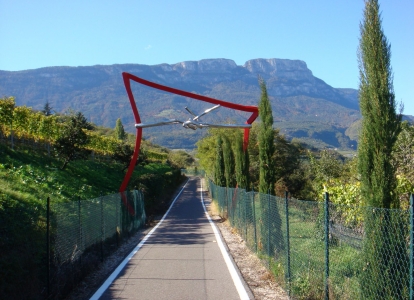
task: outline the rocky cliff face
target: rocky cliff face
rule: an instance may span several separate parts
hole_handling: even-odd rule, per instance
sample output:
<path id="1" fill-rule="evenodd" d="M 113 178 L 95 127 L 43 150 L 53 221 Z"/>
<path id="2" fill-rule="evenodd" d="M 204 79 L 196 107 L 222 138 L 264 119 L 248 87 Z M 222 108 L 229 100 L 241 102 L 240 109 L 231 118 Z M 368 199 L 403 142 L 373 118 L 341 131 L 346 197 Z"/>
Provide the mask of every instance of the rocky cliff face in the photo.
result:
<path id="1" fill-rule="evenodd" d="M 226 59 L 206 59 L 198 61 L 187 61 L 179 63 L 172 65 L 172 69 L 182 74 L 185 72 L 204 73 L 206 74 L 211 73 L 228 73 L 233 71 L 237 67 L 236 63 L 232 60 Z"/>
<path id="2" fill-rule="evenodd" d="M 0 71 L 0 96 L 15 96 L 18 105 L 26 105 L 41 110 L 47 100 L 57 112 L 70 108 L 81 111 L 93 122 L 99 125 L 113 127 L 117 118 L 122 117 L 124 124 L 133 123 L 128 101 L 122 79 L 121 72 L 128 72 L 154 82 L 236 103 L 256 105 L 260 97 L 258 81 L 259 76 L 266 81 L 269 95 L 272 103 L 275 125 L 281 128 L 285 127 L 287 135 L 296 136 L 292 126 L 285 126 L 290 122 L 315 122 L 335 127 L 337 131 L 343 131 L 359 118 L 357 91 L 352 89 L 334 89 L 322 80 L 313 76 L 305 62 L 298 60 L 274 59 L 253 59 L 240 66 L 230 59 L 206 59 L 198 61 L 187 61 L 174 64 L 147 65 L 129 64 L 104 66 L 100 65 L 84 67 L 52 67 L 14 72 Z M 203 105 L 179 97 L 136 85 L 133 92 L 138 95 L 137 100 L 140 112 L 147 118 L 189 117 L 182 112 L 184 106 L 189 105 L 198 110 L 202 109 Z M 222 120 L 237 119 L 237 114 L 220 110 L 216 116 Z M 180 133 L 170 144 L 156 139 L 164 134 L 156 129 L 157 135 L 155 142 L 171 146 L 177 138 L 183 138 Z M 186 143 L 193 145 L 198 136 L 189 135 Z"/>
<path id="3" fill-rule="evenodd" d="M 307 67 L 306 63 L 302 61 L 298 60 L 277 59 L 256 59 L 250 60 L 245 63 L 243 67 L 247 69 L 250 73 L 262 75 L 264 79 L 267 79 L 273 77 L 283 78 L 288 80 L 299 81 L 307 81 L 312 80 L 313 76 L 311 71 Z"/>

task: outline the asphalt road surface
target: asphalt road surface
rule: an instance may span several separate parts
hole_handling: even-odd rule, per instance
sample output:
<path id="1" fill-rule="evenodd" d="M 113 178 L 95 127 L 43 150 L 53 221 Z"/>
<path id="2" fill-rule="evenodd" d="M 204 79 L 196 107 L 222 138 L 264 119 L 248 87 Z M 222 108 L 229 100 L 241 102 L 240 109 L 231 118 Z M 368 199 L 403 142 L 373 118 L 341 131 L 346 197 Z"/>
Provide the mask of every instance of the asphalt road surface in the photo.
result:
<path id="1" fill-rule="evenodd" d="M 178 299 L 182 300 L 213 299 L 254 299 L 242 278 L 229 255 L 216 227 L 211 221 L 206 213 L 203 200 L 208 202 L 207 193 L 202 191 L 201 183 L 199 178 L 192 176 L 174 201 L 169 210 L 158 224 L 140 243 L 97 291 L 91 299 Z"/>

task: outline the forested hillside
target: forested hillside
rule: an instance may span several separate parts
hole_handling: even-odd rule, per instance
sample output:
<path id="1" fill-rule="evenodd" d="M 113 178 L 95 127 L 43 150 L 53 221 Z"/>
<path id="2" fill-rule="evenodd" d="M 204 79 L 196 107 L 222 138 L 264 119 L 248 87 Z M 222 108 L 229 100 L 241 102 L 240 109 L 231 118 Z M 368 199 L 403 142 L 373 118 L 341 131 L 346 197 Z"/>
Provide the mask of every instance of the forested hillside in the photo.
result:
<path id="1" fill-rule="evenodd" d="M 127 132 L 134 132 L 134 123 L 130 106 L 122 80 L 122 72 L 127 72 L 157 83 L 231 102 L 249 105 L 256 105 L 260 96 L 258 77 L 266 81 L 276 126 L 290 139 L 295 137 L 319 147 L 330 147 L 348 149 L 355 147 L 355 136 L 347 136 L 347 129 L 360 118 L 357 90 L 334 88 L 312 74 L 303 61 L 297 60 L 269 59 L 255 59 L 247 61 L 243 66 L 236 65 L 234 61 L 227 59 L 207 59 L 199 61 L 187 61 L 171 65 L 165 64 L 151 66 L 134 64 L 80 67 L 52 67 L 14 72 L 0 71 L 0 95 L 14 96 L 18 105 L 25 105 L 41 111 L 46 102 L 50 104 L 54 111 L 62 113 L 69 109 L 82 112 L 89 122 L 99 125 L 114 128 L 116 119 L 121 118 Z M 133 83 L 133 92 L 143 122 L 158 121 L 169 119 L 187 120 L 190 116 L 185 110 L 186 105 L 197 114 L 211 106 L 207 104 L 159 91 Z M 155 143 L 174 149 L 193 149 L 197 141 L 207 133 L 203 131 L 188 131 L 177 125 L 168 127 L 148 128 L 144 130 L 144 136 Z M 225 108 L 221 108 L 212 114 L 204 117 L 203 121 L 212 123 L 245 122 L 245 115 Z"/>

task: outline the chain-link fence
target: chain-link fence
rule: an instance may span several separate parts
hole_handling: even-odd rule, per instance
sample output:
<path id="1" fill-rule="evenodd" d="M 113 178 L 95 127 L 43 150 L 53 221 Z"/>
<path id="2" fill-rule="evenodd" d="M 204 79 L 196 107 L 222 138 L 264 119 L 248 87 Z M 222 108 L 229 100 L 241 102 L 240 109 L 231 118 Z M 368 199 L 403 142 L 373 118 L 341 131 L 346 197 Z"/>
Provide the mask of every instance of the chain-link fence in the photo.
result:
<path id="1" fill-rule="evenodd" d="M 111 254 L 117 249 L 124 239 L 128 238 L 144 224 L 146 219 L 143 195 L 140 191 L 132 191 L 99 197 L 94 199 L 74 201 L 66 203 L 57 203 L 50 206 L 49 213 L 49 230 L 48 239 L 49 243 L 48 252 L 49 259 L 48 290 L 49 298 L 60 299 L 65 295 L 81 280 L 83 276 L 91 271 L 106 257 Z"/>
<path id="2" fill-rule="evenodd" d="M 273 196 L 238 189 L 219 187 L 209 180 L 209 190 L 212 198 L 217 204 L 221 215 L 229 220 L 231 225 L 236 228 L 250 249 L 261 258 L 292 299 L 412 299 L 413 270 L 412 231 L 412 216 L 409 211 L 347 206 L 330 203 L 327 193 L 325 202 L 306 201 Z M 350 211 L 354 217 L 350 219 Z"/>

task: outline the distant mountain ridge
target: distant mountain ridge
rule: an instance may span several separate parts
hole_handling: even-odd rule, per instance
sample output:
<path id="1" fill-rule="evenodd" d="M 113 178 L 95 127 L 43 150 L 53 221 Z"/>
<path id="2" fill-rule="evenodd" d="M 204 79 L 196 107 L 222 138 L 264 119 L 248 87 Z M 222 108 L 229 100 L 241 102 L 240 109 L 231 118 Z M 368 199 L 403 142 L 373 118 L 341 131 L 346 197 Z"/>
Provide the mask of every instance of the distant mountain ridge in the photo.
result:
<path id="1" fill-rule="evenodd" d="M 348 148 L 357 144 L 344 133 L 352 124 L 360 119 L 357 89 L 333 88 L 320 79 L 315 77 L 302 60 L 273 59 L 253 59 L 240 66 L 230 59 L 206 59 L 198 61 L 186 61 L 174 64 L 145 65 L 135 64 L 102 65 L 79 67 L 50 67 L 21 71 L 0 71 L 0 96 L 15 96 L 17 105 L 25 105 L 41 110 L 47 100 L 56 111 L 61 112 L 69 108 L 83 112 L 88 119 L 98 125 L 114 127 L 116 119 L 121 117 L 125 127 L 130 132 L 134 132 L 133 119 L 121 74 L 125 72 L 165 85 L 232 102 L 248 105 L 257 105 L 260 95 L 258 77 L 265 79 L 272 105 L 275 125 L 289 137 L 294 137 L 323 146 Z M 207 106 L 179 96 L 168 94 L 137 85 L 133 89 L 140 112 L 148 120 L 158 120 L 162 118 L 188 118 L 189 116 L 183 109 L 186 105 L 199 112 Z M 177 127 L 144 129 L 144 135 L 162 145 L 172 148 L 192 148 L 203 132 L 193 132 Z M 222 109 L 213 117 L 221 122 L 229 120 L 240 122 L 243 118 L 233 112 Z"/>

